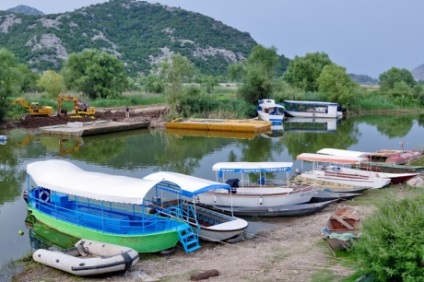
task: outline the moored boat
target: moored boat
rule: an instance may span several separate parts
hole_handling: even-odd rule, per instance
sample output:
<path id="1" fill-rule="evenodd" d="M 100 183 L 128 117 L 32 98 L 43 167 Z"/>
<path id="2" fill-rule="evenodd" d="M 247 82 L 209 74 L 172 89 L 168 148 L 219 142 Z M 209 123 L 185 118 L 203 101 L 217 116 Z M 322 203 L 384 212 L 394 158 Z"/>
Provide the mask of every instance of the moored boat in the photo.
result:
<path id="1" fill-rule="evenodd" d="M 292 162 L 220 162 L 213 165 L 212 169 L 216 172 L 217 178 L 222 180 L 222 182 L 230 183 L 232 188 L 230 192 L 225 189 L 220 189 L 204 193 L 198 195 L 199 202 L 209 206 L 217 206 L 229 208 L 247 208 L 270 207 L 299 204 L 309 202 L 316 190 L 313 186 L 291 186 L 283 183 L 283 179 L 279 180 L 275 180 L 267 179 L 267 175 L 280 172 L 290 172 L 293 164 Z M 250 183 L 250 177 L 257 177 L 257 182 Z M 233 177 L 236 175 L 240 178 L 228 178 L 228 176 Z"/>
<path id="2" fill-rule="evenodd" d="M 112 244 L 83 239 L 75 243 L 75 248 L 65 252 L 42 249 L 36 250 L 33 254 L 33 260 L 39 263 L 79 276 L 86 276 L 117 272 L 130 270 L 139 260 L 139 254 L 134 250 L 130 248 Z"/>
<path id="3" fill-rule="evenodd" d="M 335 199 L 327 201 L 312 203 L 311 202 L 299 204 L 278 206 L 270 207 L 256 207 L 252 208 L 248 207 L 240 207 L 228 209 L 228 207 L 212 206 L 207 207 L 212 208 L 217 211 L 237 216 L 246 217 L 282 217 L 303 216 L 310 215 L 318 212 L 322 210 L 336 201 Z"/>
<path id="4" fill-rule="evenodd" d="M 98 240 L 102 242 L 120 245 L 133 249 L 140 253 L 147 253 L 158 252 L 172 248 L 179 242 L 183 245 L 185 252 L 191 252 L 199 249 L 198 238 L 190 226 L 179 218 L 172 218 L 147 213 L 150 206 L 158 201 L 158 195 L 178 201 L 181 199 L 181 188 L 176 184 L 166 181 L 150 181 L 136 178 L 86 171 L 69 162 L 61 160 L 47 160 L 34 162 L 27 165 L 28 181 L 27 197 L 28 203 L 27 207 L 29 211 L 38 221 L 63 233 L 79 238 L 85 238 L 89 240 Z M 181 207 L 177 205 L 174 210 Z"/>
<path id="5" fill-rule="evenodd" d="M 314 162 L 315 168 L 310 171 L 305 172 L 301 174 L 302 177 L 316 179 L 322 179 L 331 182 L 346 183 L 361 186 L 369 186 L 373 188 L 381 188 L 389 184 L 395 184 L 404 182 L 418 175 L 418 173 L 388 173 L 369 171 L 340 166 L 344 164 L 358 164 L 355 161 L 356 157 L 344 157 L 316 154 L 312 154 L 304 153 L 297 156 L 297 159 L 301 160 Z M 385 185 L 383 179 L 390 179 Z M 318 163 L 325 163 L 325 165 L 321 165 Z"/>
<path id="6" fill-rule="evenodd" d="M 285 108 L 285 114 L 289 117 L 297 117 L 320 118 L 343 118 L 343 112 L 341 107 L 339 104 L 330 102 L 314 101 L 285 100 L 283 104 Z"/>
<path id="7" fill-rule="evenodd" d="M 285 109 L 283 105 L 276 103 L 274 99 L 260 99 L 259 101 L 258 99 L 258 104 L 257 108 L 258 116 L 261 120 L 268 121 L 269 121 L 274 125 L 281 125 L 283 124 L 284 116 L 285 118 L 284 113 Z"/>
<path id="8" fill-rule="evenodd" d="M 165 180 L 176 184 L 181 187 L 184 200 L 182 206 L 182 210 L 177 207 L 176 212 L 182 212 L 182 219 L 189 223 L 203 240 L 213 242 L 224 241 L 241 234 L 245 231 L 248 226 L 248 222 L 243 219 L 221 213 L 213 210 L 198 206 L 195 198 L 200 194 L 219 189 L 223 189 L 228 191 L 231 189 L 230 185 L 187 175 L 173 172 L 166 172 L 162 171 L 147 175 L 144 179 L 156 181 Z M 171 209 L 171 215 L 174 215 L 173 207 L 174 203 L 165 201 L 159 206 L 153 206 L 155 210 L 166 214 Z M 165 206 L 166 210 L 162 211 Z"/>
<path id="9" fill-rule="evenodd" d="M 340 208 L 331 215 L 327 222 L 327 224 L 323 231 L 325 238 L 332 249 L 338 250 L 345 249 L 349 246 L 353 239 L 360 237 L 360 217 L 357 211 L 350 208 Z"/>

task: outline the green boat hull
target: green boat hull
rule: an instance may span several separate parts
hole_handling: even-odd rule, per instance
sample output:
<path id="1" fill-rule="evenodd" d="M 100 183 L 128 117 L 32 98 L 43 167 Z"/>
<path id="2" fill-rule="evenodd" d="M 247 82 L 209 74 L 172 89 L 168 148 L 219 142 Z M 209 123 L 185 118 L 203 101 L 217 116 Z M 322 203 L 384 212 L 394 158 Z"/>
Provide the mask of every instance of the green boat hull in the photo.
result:
<path id="1" fill-rule="evenodd" d="M 60 220 L 40 212 L 35 209 L 29 208 L 29 210 L 36 219 L 42 223 L 60 232 L 77 238 L 81 238 L 104 242 L 128 247 L 133 249 L 140 253 L 153 253 L 158 252 L 175 247 L 178 242 L 179 238 L 177 227 L 168 231 L 147 234 L 129 235 L 106 233 Z"/>

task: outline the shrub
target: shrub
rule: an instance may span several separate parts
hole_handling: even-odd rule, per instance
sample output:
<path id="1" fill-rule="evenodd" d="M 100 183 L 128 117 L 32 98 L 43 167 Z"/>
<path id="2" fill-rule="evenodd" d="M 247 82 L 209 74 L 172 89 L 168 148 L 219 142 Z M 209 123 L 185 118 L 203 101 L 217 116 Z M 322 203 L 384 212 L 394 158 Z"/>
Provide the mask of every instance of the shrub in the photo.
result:
<path id="1" fill-rule="evenodd" d="M 422 192 L 421 194 L 413 199 L 391 200 L 391 201 L 379 204 L 376 212 L 363 222 L 363 231 L 360 240 L 354 243 L 353 250 L 357 257 L 358 269 L 360 273 L 367 274 L 372 277 L 377 281 L 424 281 L 424 232 L 421 231 L 424 229 L 424 196 Z"/>

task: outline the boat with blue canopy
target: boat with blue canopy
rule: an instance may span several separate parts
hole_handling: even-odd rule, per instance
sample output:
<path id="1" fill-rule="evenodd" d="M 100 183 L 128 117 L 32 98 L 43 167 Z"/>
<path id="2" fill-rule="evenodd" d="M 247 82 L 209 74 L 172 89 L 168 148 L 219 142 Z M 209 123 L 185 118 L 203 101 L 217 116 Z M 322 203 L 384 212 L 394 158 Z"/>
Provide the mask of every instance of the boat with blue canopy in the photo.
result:
<path id="1" fill-rule="evenodd" d="M 201 239 L 213 242 L 224 241 L 242 234 L 248 226 L 248 222 L 246 220 L 229 215 L 209 209 L 197 205 L 197 201 L 196 197 L 200 194 L 219 189 L 230 190 L 231 186 L 225 183 L 221 183 L 179 173 L 162 171 L 149 174 L 143 179 L 156 181 L 165 180 L 177 184 L 182 190 L 182 194 L 184 199 L 183 204 L 183 210 L 176 208 L 176 211 L 182 211 L 182 216 L 197 232 Z M 164 200 L 161 206 L 155 206 L 154 209 L 163 212 L 162 209 L 171 210 L 175 202 Z"/>
<path id="2" fill-rule="evenodd" d="M 176 216 L 172 217 L 149 213 L 150 207 L 165 198 L 179 202 L 182 196 L 181 188 L 177 184 L 164 180 L 157 181 L 114 175 L 98 172 L 85 171 L 72 163 L 64 160 L 47 160 L 34 162 L 27 165 L 28 185 L 27 191 L 28 210 L 36 220 L 63 233 L 76 237 L 129 247 L 140 253 L 150 253 L 163 251 L 175 247 L 178 242 L 182 244 L 186 252 L 191 252 L 200 248 L 197 236 L 190 225 L 181 218 Z M 183 208 L 177 204 L 172 209 Z"/>

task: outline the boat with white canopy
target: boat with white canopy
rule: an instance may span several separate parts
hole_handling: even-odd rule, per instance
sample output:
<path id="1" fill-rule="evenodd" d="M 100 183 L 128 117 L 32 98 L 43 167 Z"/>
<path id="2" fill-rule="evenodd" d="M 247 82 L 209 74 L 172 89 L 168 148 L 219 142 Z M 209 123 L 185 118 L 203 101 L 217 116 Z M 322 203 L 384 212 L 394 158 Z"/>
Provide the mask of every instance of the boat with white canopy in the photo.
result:
<path id="1" fill-rule="evenodd" d="M 348 184 L 373 188 L 375 189 L 384 187 L 391 183 L 393 184 L 400 183 L 418 175 L 418 173 L 394 173 L 378 172 L 356 169 L 342 166 L 345 165 L 353 165 L 360 164 L 363 158 L 352 156 L 336 156 L 308 153 L 304 153 L 297 156 L 298 160 L 313 162 L 313 169 L 309 171 L 303 172 L 300 175 L 301 177 L 318 180 L 324 180 L 330 182 Z"/>
<path id="2" fill-rule="evenodd" d="M 298 117 L 321 118 L 342 118 L 343 114 L 341 106 L 339 104 L 331 102 L 315 101 L 308 101 L 288 100 L 284 100 L 285 113 L 287 117 Z"/>
<path id="3" fill-rule="evenodd" d="M 144 179 L 148 180 L 159 181 L 164 180 L 177 184 L 182 190 L 182 194 L 184 198 L 183 207 L 183 214 L 182 218 L 188 222 L 197 232 L 201 239 L 214 242 L 224 241 L 239 235 L 243 233 L 248 226 L 248 222 L 246 220 L 205 208 L 197 205 L 196 196 L 200 194 L 218 189 L 230 190 L 230 185 L 187 175 L 173 172 L 166 172 L 162 171 L 147 175 Z M 155 207 L 159 212 L 165 206 L 169 211 L 175 203 L 163 200 L 160 207 Z"/>
<path id="4" fill-rule="evenodd" d="M 212 169 L 216 172 L 217 182 L 220 178 L 223 183 L 231 183 L 232 188 L 230 192 L 226 189 L 220 189 L 197 195 L 200 203 L 209 206 L 218 206 L 221 208 L 231 209 L 232 207 L 237 208 L 278 207 L 276 206 L 292 205 L 309 202 L 317 190 L 310 186 L 293 186 L 285 183 L 283 179 L 274 179 L 274 174 L 279 173 L 285 173 L 289 174 L 292 168 L 293 162 L 220 162 L 213 165 Z M 290 177 L 287 175 L 286 180 Z M 240 178 L 233 178 L 237 176 Z"/>
<path id="5" fill-rule="evenodd" d="M 88 171 L 83 170 L 70 162 L 62 160 L 48 160 L 34 162 L 27 165 L 28 183 L 27 194 L 28 210 L 38 221 L 65 234 L 80 238 L 125 246 L 135 250 L 140 253 L 149 253 L 158 252 L 172 248 L 180 241 L 186 252 L 191 252 L 200 248 L 197 237 L 190 226 L 180 218 L 175 217 L 171 218 L 149 213 L 151 205 L 164 198 L 179 201 L 182 195 L 181 188 L 174 183 L 167 181 L 155 181 Z M 174 208 L 181 208 L 177 204 Z"/>

